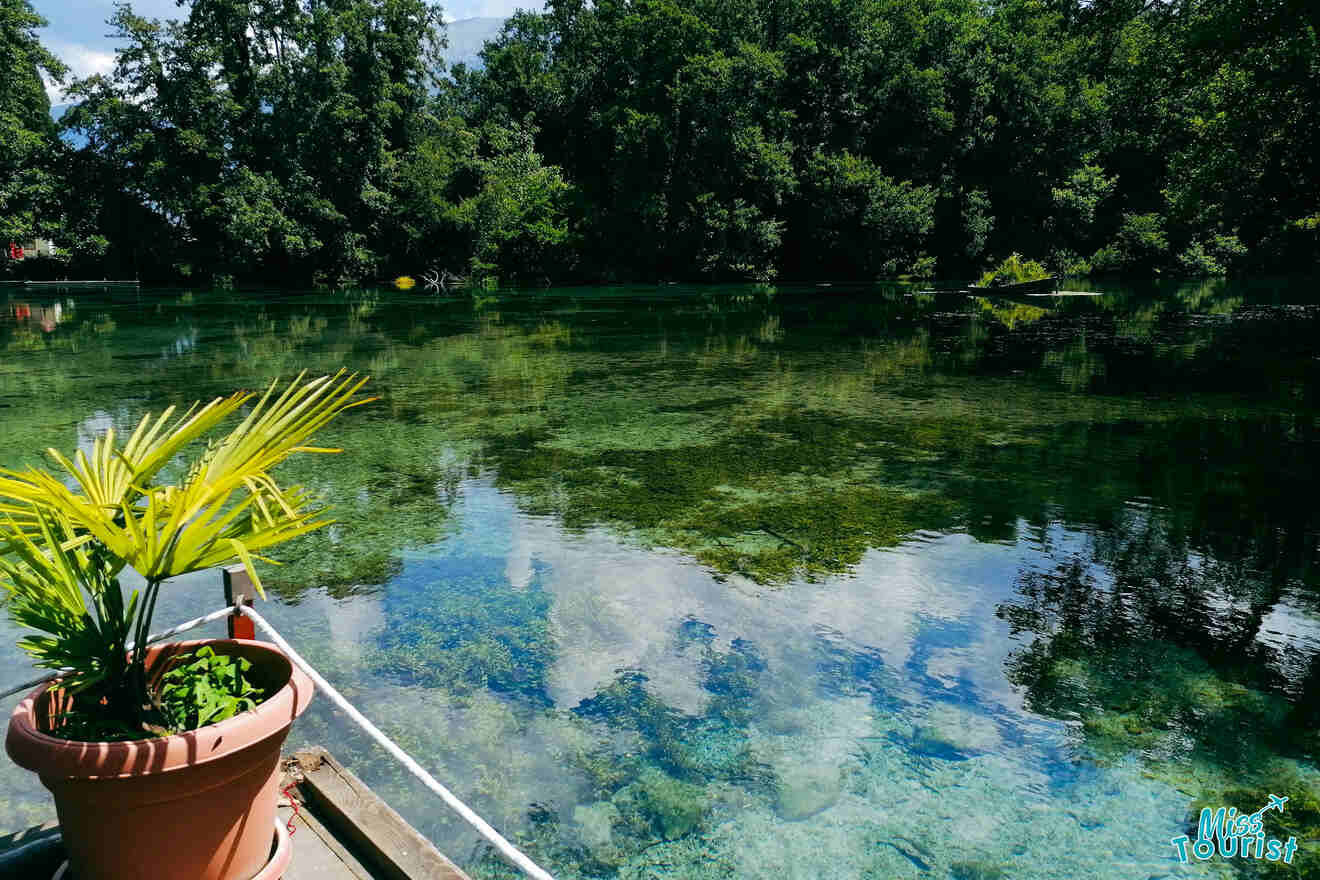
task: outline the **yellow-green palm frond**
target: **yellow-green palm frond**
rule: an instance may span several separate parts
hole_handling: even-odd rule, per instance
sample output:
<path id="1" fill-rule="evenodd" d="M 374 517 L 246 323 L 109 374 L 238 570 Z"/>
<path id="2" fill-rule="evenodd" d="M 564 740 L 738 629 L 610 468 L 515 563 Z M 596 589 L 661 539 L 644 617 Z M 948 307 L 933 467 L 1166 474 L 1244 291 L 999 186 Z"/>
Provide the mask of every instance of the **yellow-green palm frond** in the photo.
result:
<path id="1" fill-rule="evenodd" d="M 17 623 L 40 634 L 27 636 L 18 643 L 43 667 L 63 670 L 62 686 L 75 692 L 104 678 L 108 672 L 107 657 L 123 656 L 124 634 L 137 606 L 136 593 L 125 605 L 107 558 L 93 550 L 88 536 L 76 537 L 74 523 L 59 510 L 36 508 L 37 538 L 30 537 L 11 523 L 11 550 L 0 559 L 0 584 L 9 597 L 8 612 Z"/>
<path id="2" fill-rule="evenodd" d="M 241 482 L 248 477 L 266 472 L 295 452 L 336 452 L 340 450 L 303 446 L 311 436 L 342 411 L 376 399 L 353 397 L 368 379 L 342 370 L 334 375 L 304 381 L 305 373 L 298 376 L 278 397 L 273 397 L 279 382 L 272 384 L 243 422 L 213 449 L 203 461 L 203 478 L 212 483 Z"/>
<path id="3" fill-rule="evenodd" d="M 89 502 L 105 508 L 117 509 L 122 501 L 139 487 L 147 483 L 184 447 L 214 427 L 253 396 L 250 392 L 240 392 L 225 398 L 215 398 L 204 406 L 194 405 L 171 425 L 167 424 L 176 409 L 170 406 L 153 421 L 150 413 L 144 416 L 122 449 L 116 449 L 114 428 L 94 440 L 91 457 L 79 450 L 73 462 L 53 448 L 47 452 L 76 480 Z"/>
<path id="4" fill-rule="evenodd" d="M 34 503 L 45 493 L 31 481 L 13 473 L 13 476 L 0 476 L 0 556 L 10 552 L 19 536 L 32 538 L 40 535 L 41 531 Z"/>
<path id="5" fill-rule="evenodd" d="M 38 516 L 43 511 L 57 513 L 69 523 L 76 533 L 89 535 L 102 543 L 113 557 L 125 561 L 131 550 L 131 543 L 115 521 L 116 510 L 94 503 L 85 495 L 70 488 L 62 481 L 46 471 L 34 469 L 20 475 L 21 479 L 6 481 L 8 485 L 0 486 L 0 502 L 5 512 L 14 511 L 0 525 L 0 540 L 6 544 L 0 551 L 5 552 L 20 540 L 38 542 L 45 539 L 45 531 L 40 526 Z"/>
<path id="6" fill-rule="evenodd" d="M 328 524 L 314 521 L 320 512 L 309 512 L 302 490 L 280 490 L 268 471 L 296 452 L 335 452 L 339 450 L 304 445 L 311 436 L 342 411 L 374 400 L 355 396 L 367 379 L 342 372 L 305 381 L 303 373 L 277 395 L 278 382 L 272 384 L 241 423 L 205 453 L 180 487 L 147 496 L 147 505 L 124 511 L 125 517 L 148 516 L 152 521 L 139 523 L 143 536 L 157 535 L 143 542 L 147 551 L 134 567 L 149 577 L 165 577 L 238 559 L 247 567 L 255 585 L 261 583 L 250 563 L 250 554 Z"/>
<path id="7" fill-rule="evenodd" d="M 86 554 L 76 545 L 66 547 L 66 540 L 74 531 L 66 516 L 56 511 L 39 511 L 34 514 L 40 543 L 15 525 L 12 520 L 5 521 L 11 538 L 10 553 L 0 561 L 0 583 L 12 598 L 25 595 L 42 599 L 40 603 L 74 615 L 86 614 L 87 609 L 77 572 L 86 566 Z"/>
<path id="8" fill-rule="evenodd" d="M 268 479 L 258 492 L 240 492 L 233 490 L 216 496 L 208 507 L 181 526 L 178 517 L 180 506 L 170 506 L 160 495 L 149 496 L 146 506 L 124 511 L 124 527 L 133 548 L 129 560 L 133 567 L 149 579 L 161 579 L 238 560 L 244 564 L 258 592 L 262 592 L 261 581 L 252 564 L 253 557 L 263 550 L 328 525 L 332 521 L 320 519 L 326 510 L 313 507 L 302 488 L 281 489 Z"/>
<path id="9" fill-rule="evenodd" d="M 179 451 L 258 395 L 242 392 L 193 407 L 171 424 L 172 407 L 157 417 L 145 416 L 121 450 L 112 430 L 95 440 L 90 456 L 79 452 L 72 461 L 54 450 L 50 453 L 72 479 L 68 482 L 45 470 L 0 473 L 0 553 L 39 544 L 50 536 L 41 526 L 40 510 L 56 511 L 70 527 L 70 533 L 98 542 L 109 552 L 114 573 L 126 563 L 153 582 L 238 559 L 248 568 L 255 584 L 261 584 L 251 562 L 253 554 L 328 524 L 301 489 L 281 489 L 268 471 L 297 452 L 336 452 L 340 450 L 305 445 L 311 436 L 339 413 L 375 399 L 356 395 L 367 379 L 342 372 L 308 380 L 301 374 L 280 392 L 278 380 L 269 387 L 242 421 L 222 439 L 209 445 L 179 485 L 153 486 L 150 481 Z"/>
<path id="10" fill-rule="evenodd" d="M 117 448 L 114 429 L 94 439 L 90 457 L 79 450 L 73 460 L 51 448 L 47 453 L 69 475 L 79 491 L 75 491 L 47 471 L 31 468 L 24 472 L 0 471 L 0 515 L 11 517 L 0 529 L 0 553 L 6 552 L 13 535 L 20 532 L 35 540 L 41 535 L 33 513 L 38 507 L 64 511 L 79 526 L 110 544 L 115 543 L 105 527 L 124 503 L 142 492 L 138 487 L 147 484 L 180 450 L 217 424 L 253 396 L 249 391 L 215 399 L 204 406 L 196 404 L 172 425 L 168 424 L 175 407 L 167 408 L 153 423 L 152 414 L 145 415 L 122 449 Z M 111 550 L 118 555 L 123 547 L 111 546 Z"/>

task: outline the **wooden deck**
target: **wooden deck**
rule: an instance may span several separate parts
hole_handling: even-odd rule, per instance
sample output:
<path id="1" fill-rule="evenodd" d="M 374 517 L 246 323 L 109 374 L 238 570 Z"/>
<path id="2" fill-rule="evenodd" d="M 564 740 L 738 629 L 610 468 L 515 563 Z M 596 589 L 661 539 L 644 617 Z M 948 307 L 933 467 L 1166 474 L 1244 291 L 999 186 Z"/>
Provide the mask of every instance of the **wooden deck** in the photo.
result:
<path id="1" fill-rule="evenodd" d="M 325 750 L 316 747 L 286 758 L 281 789 L 289 791 L 292 800 L 283 800 L 278 812 L 283 821 L 293 821 L 293 862 L 282 880 L 470 880 L 465 874 L 355 776 Z M 53 876 L 65 859 L 57 825 L 52 823 L 0 837 L 0 878 L 7 880 L 44 880 Z"/>
<path id="2" fill-rule="evenodd" d="M 320 854 L 303 860 L 298 833 L 293 834 L 294 860 L 284 880 L 311 880 L 315 878 L 351 878 L 365 880 L 470 880 L 464 873 L 354 775 L 335 760 L 325 749 L 315 748 L 299 752 L 286 762 L 287 783 L 294 783 L 300 813 L 322 845 L 303 839 L 302 844 L 322 850 Z M 332 866 L 336 858 L 345 868 L 339 875 L 313 869 L 317 858 Z"/>

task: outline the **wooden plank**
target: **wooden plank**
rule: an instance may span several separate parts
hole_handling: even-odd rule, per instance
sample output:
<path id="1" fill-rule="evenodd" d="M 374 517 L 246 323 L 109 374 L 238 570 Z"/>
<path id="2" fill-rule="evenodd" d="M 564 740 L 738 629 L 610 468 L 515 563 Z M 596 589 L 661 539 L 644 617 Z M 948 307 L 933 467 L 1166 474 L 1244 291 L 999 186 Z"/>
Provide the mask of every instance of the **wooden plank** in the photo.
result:
<path id="1" fill-rule="evenodd" d="M 357 851 L 367 867 L 388 880 L 470 880 L 466 874 L 447 858 L 352 773 L 337 762 L 325 749 L 317 747 L 298 752 L 294 755 L 301 771 L 300 789 L 314 812 L 332 832 Z"/>
<path id="2" fill-rule="evenodd" d="M 250 576 L 244 566 L 240 564 L 226 567 L 222 569 L 225 605 L 231 606 L 235 603 L 237 595 L 243 596 L 245 606 L 252 606 L 255 592 Z M 254 622 L 248 616 L 232 615 L 227 619 L 227 629 L 229 638 L 235 638 L 252 640 L 256 638 Z"/>
<path id="3" fill-rule="evenodd" d="M 292 862 L 281 880 L 380 880 L 379 876 L 369 870 L 306 808 L 299 809 L 296 814 L 289 808 L 281 806 L 280 819 L 287 822 L 292 817 L 294 832 L 291 837 L 293 851 Z"/>

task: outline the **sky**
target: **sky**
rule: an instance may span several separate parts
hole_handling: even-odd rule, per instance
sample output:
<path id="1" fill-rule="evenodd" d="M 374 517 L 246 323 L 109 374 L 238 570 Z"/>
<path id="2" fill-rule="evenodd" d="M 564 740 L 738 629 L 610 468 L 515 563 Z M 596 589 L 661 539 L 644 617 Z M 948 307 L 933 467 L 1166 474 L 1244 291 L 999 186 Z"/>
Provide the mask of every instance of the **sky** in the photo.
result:
<path id="1" fill-rule="evenodd" d="M 32 0 L 33 7 L 49 24 L 39 33 L 43 43 L 68 66 L 73 77 L 109 72 L 113 64 L 114 41 L 108 35 L 111 29 L 105 23 L 111 14 L 114 0 Z M 450 21 L 476 17 L 507 17 L 517 8 L 541 8 L 542 4 L 536 0 L 453 0 L 443 4 L 445 20 Z M 132 6 L 137 13 L 148 17 L 167 18 L 181 17 L 179 7 L 175 0 L 134 0 Z M 52 84 L 47 87 L 52 103 L 63 103 L 59 87 Z"/>

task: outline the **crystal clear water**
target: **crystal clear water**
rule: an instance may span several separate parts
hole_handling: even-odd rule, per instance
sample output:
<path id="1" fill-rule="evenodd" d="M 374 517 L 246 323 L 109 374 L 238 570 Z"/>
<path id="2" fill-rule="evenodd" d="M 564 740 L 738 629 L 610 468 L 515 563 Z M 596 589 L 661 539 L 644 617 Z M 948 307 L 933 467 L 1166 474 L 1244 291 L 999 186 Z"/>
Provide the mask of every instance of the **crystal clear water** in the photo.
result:
<path id="1" fill-rule="evenodd" d="M 561 878 L 1139 878 L 1209 876 L 1320 876 L 1320 805 L 1316 765 L 1320 654 L 1315 452 L 1320 441 L 1320 314 L 1309 283 L 1215 283 L 1103 289 L 1101 297 L 1011 301 L 905 295 L 902 289 L 683 288 L 543 291 L 448 298 L 380 291 L 284 293 L 181 290 L 9 299 L 0 321 L 0 464 L 32 464 L 43 447 L 84 447 L 104 427 L 128 428 L 146 410 L 340 365 L 369 372 L 379 403 L 353 412 L 323 438 L 346 452 L 292 463 L 286 473 L 334 504 L 338 525 L 283 550 L 264 612 L 353 701 L 496 826 Z M 296 743 L 324 743 L 476 878 L 515 876 L 431 796 L 320 700 L 294 729 Z M 1300 842 L 1295 863 L 1176 861 L 1170 839 L 1189 830 L 1204 803 L 1255 811 L 1270 792 L 1293 798 L 1266 828 Z M 14 829 L 52 812 L 34 778 L 0 760 L 0 817 Z M 162 595 L 162 625 L 218 606 L 219 577 L 199 572 Z M 0 624 L 0 659 L 15 681 L 26 672 L 9 623 Z"/>

